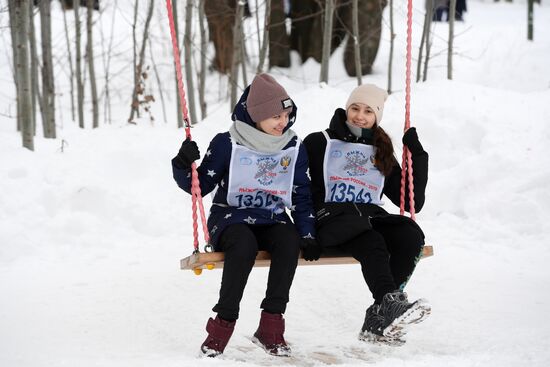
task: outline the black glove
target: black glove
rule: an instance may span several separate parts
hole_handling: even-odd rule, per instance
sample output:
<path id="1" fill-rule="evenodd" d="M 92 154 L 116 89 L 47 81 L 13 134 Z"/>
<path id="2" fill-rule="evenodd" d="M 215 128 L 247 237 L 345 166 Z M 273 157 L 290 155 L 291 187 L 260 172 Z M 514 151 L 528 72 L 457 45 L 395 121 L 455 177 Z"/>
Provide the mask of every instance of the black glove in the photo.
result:
<path id="1" fill-rule="evenodd" d="M 191 140 L 188 137 L 182 144 L 176 157 L 174 157 L 172 161 L 174 165 L 178 168 L 190 168 L 192 163 L 196 160 L 200 158 L 200 153 L 196 142 Z"/>
<path id="2" fill-rule="evenodd" d="M 315 239 L 309 238 L 302 238 L 301 242 L 303 258 L 307 261 L 317 261 L 320 257 L 323 250 L 321 246 Z"/>
<path id="3" fill-rule="evenodd" d="M 410 127 L 404 134 L 402 140 L 403 144 L 407 146 L 413 156 L 414 155 L 420 154 L 424 152 L 424 150 L 420 142 L 419 141 L 417 133 L 415 127 Z"/>

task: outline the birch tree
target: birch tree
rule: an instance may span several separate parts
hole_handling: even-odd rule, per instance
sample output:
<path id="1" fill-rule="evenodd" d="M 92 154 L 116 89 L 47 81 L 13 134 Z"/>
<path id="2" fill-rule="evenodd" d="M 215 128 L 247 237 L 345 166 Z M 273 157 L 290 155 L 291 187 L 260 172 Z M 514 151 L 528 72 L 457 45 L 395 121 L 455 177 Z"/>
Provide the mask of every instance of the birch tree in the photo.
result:
<path id="1" fill-rule="evenodd" d="M 67 54 L 69 67 L 70 77 L 70 89 L 71 111 L 71 115 L 72 121 L 75 121 L 75 112 L 74 97 L 75 99 L 74 92 L 74 84 L 75 74 L 73 64 L 71 46 L 70 42 L 68 24 L 67 25 L 66 11 L 62 11 L 63 15 L 64 27 L 65 33 L 65 37 L 67 48 Z"/>
<path id="2" fill-rule="evenodd" d="M 528 17 L 527 21 L 528 27 L 528 40 L 532 41 L 533 39 L 533 28 L 534 28 L 533 24 L 534 0 L 527 0 L 528 10 Z"/>
<path id="3" fill-rule="evenodd" d="M 204 120 L 207 115 L 207 107 L 205 99 L 206 66 L 206 56 L 208 41 L 206 33 L 205 16 L 205 8 L 204 0 L 199 0 L 199 18 L 200 40 L 200 63 L 199 84 L 198 88 L 199 94 L 199 102 L 201 113 L 201 119 Z"/>
<path id="4" fill-rule="evenodd" d="M 19 100 L 19 85 L 17 69 L 19 60 L 18 57 L 18 47 L 19 43 L 18 36 L 18 26 L 19 28 L 16 12 L 15 0 L 8 0 L 8 6 L 10 25 L 10 30 L 12 45 L 12 49 L 13 75 L 14 83 L 16 90 L 16 104 L 17 108 L 16 119 L 16 125 L 17 131 L 21 131 L 21 115 L 19 109 L 20 105 Z"/>
<path id="5" fill-rule="evenodd" d="M 271 0 L 266 0 L 265 6 L 266 6 L 264 19 L 264 23 L 263 34 L 259 54 L 259 60 L 256 72 L 258 75 L 264 71 L 264 65 L 267 53 L 269 42 L 269 34 L 270 18 L 271 4 Z"/>
<path id="6" fill-rule="evenodd" d="M 51 0 L 41 0 L 39 4 L 41 24 L 42 66 L 42 109 L 43 133 L 45 138 L 56 138 L 55 113 L 55 90 L 53 64 L 51 28 Z"/>
<path id="7" fill-rule="evenodd" d="M 75 41 L 76 53 L 75 58 L 77 97 L 78 122 L 80 128 L 84 128 L 84 112 L 83 108 L 84 102 L 84 88 L 82 74 L 82 67 L 81 44 L 81 28 L 80 21 L 79 4 L 74 4 L 75 30 L 76 30 L 75 37 Z"/>
<path id="8" fill-rule="evenodd" d="M 329 64 L 331 47 L 332 33 L 333 16 L 334 10 L 334 0 L 325 0 L 324 24 L 323 37 L 323 43 L 322 56 L 320 76 L 320 82 L 328 83 Z"/>
<path id="9" fill-rule="evenodd" d="M 237 101 L 238 73 L 238 68 L 241 54 L 240 49 L 241 47 L 240 42 L 242 41 L 241 37 L 242 31 L 241 29 L 242 25 L 242 20 L 244 13 L 244 2 L 241 0 L 239 0 L 237 4 L 235 22 L 233 30 L 233 43 L 232 66 L 230 76 L 231 87 L 230 100 L 230 109 L 232 110 Z"/>
<path id="10" fill-rule="evenodd" d="M 95 68 L 93 46 L 93 26 L 92 22 L 93 18 L 93 8 L 94 0 L 87 0 L 87 55 L 88 69 L 90 78 L 90 82 L 92 103 L 92 112 L 93 120 L 92 127 L 96 129 L 99 125 L 98 120 L 99 113 L 98 104 L 97 82 L 96 81 Z"/>
<path id="11" fill-rule="evenodd" d="M 428 48 L 427 44 L 429 43 L 429 39 L 433 12 L 433 0 L 426 0 L 426 11 L 424 21 L 423 29 L 421 37 L 421 40 L 419 48 L 419 54 L 417 62 L 417 75 L 416 82 L 419 82 L 422 77 L 421 68 L 423 57 L 423 53 L 424 47 Z"/>
<path id="12" fill-rule="evenodd" d="M 359 40 L 359 26 L 358 19 L 359 15 L 358 6 L 358 0 L 353 0 L 352 7 L 352 14 L 353 32 L 354 50 L 355 66 L 358 86 L 362 84 L 362 79 L 361 60 Z"/>
<path id="13" fill-rule="evenodd" d="M 173 19 L 174 23 L 176 38 L 176 42 L 179 48 L 179 27 L 178 16 L 177 5 L 178 1 L 171 1 L 172 5 Z M 183 115 L 182 110 L 181 101 L 179 97 L 176 98 L 177 106 L 177 124 L 178 128 L 183 128 Z M 176 96 L 178 96 L 178 89 L 179 89 L 177 77 L 176 63 L 174 61 L 175 88 L 176 92 Z"/>
<path id="14" fill-rule="evenodd" d="M 394 31 L 393 12 L 393 0 L 389 0 L 389 9 L 390 31 L 390 48 L 388 64 L 388 81 L 387 90 L 388 94 L 392 94 L 392 67 L 393 61 L 394 43 L 395 35 Z"/>
<path id="15" fill-rule="evenodd" d="M 134 115 L 137 111 L 137 115 L 139 118 L 139 110 L 140 102 L 138 96 L 142 95 L 144 91 L 144 86 L 141 81 L 143 70 L 145 51 L 149 34 L 150 23 L 153 14 L 154 6 L 154 0 L 150 0 L 145 24 L 143 32 L 143 36 L 135 70 L 135 82 L 132 95 L 132 101 L 130 117 L 129 116 L 128 122 L 132 122 L 134 118 Z M 148 102 L 148 97 L 147 99 L 143 102 Z M 137 1 L 136 4 L 137 7 Z"/>
<path id="16" fill-rule="evenodd" d="M 32 106 L 32 116 L 33 134 L 36 135 L 37 111 L 37 102 L 40 106 L 41 111 L 41 101 L 38 82 L 39 78 L 38 67 L 38 57 L 36 37 L 36 33 L 34 23 L 34 5 L 32 1 L 29 1 L 29 41 L 30 49 L 31 71 L 31 84 Z"/>
<path id="17" fill-rule="evenodd" d="M 452 59 L 453 50 L 454 32 L 455 16 L 456 0 L 450 0 L 449 11 L 449 32 L 448 41 L 447 64 L 447 78 L 452 81 L 453 75 L 453 57 Z"/>
<path id="18" fill-rule="evenodd" d="M 184 43 L 184 54 L 185 70 L 187 85 L 187 91 L 186 95 L 187 97 L 191 124 L 196 124 L 198 121 L 196 115 L 193 74 L 191 58 L 192 54 L 192 20 L 194 1 L 192 0 L 187 0 L 186 9 Z"/>
<path id="19" fill-rule="evenodd" d="M 33 151 L 34 149 L 34 139 L 32 123 L 32 100 L 31 89 L 30 72 L 29 51 L 28 47 L 29 41 L 28 37 L 29 25 L 29 0 L 9 0 L 10 11 L 12 7 L 14 11 L 9 13 L 14 15 L 14 21 L 10 23 L 15 26 L 16 37 L 17 43 L 13 45 L 13 50 L 16 54 L 15 72 L 18 83 L 18 117 L 21 123 L 22 143 L 23 147 Z"/>

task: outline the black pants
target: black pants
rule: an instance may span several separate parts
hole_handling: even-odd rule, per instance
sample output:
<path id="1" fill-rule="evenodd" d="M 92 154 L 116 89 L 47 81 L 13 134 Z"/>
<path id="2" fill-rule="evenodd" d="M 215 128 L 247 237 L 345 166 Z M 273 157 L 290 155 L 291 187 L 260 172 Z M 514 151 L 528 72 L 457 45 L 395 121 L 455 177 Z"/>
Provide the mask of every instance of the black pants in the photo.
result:
<path id="1" fill-rule="evenodd" d="M 406 223 L 377 223 L 373 229 L 365 232 L 345 244 L 339 246 L 341 250 L 351 255 L 360 262 L 364 278 L 374 298 L 376 303 L 380 303 L 384 295 L 397 289 L 403 289 L 413 272 L 422 250 L 424 242 L 422 234 L 410 224 Z"/>
<path id="2" fill-rule="evenodd" d="M 300 237 L 292 223 L 263 226 L 255 226 L 243 224 L 235 224 L 227 227 L 221 235 L 218 248 L 225 253 L 225 258 L 219 300 L 213 309 L 224 320 L 236 320 L 239 315 L 239 306 L 250 273 L 253 267 L 258 250 L 268 251 L 271 255 L 271 264 L 269 272 L 266 294 L 260 307 L 269 313 L 284 313 L 289 299 L 289 293 L 297 265 L 300 248 Z"/>

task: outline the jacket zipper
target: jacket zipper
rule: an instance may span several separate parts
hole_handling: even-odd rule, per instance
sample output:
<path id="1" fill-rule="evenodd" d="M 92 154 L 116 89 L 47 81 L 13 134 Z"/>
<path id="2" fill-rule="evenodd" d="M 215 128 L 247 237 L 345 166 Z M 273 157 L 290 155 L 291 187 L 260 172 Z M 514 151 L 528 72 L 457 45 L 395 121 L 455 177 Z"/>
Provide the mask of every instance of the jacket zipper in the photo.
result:
<path id="1" fill-rule="evenodd" d="M 362 216 L 362 212 L 360 210 L 357 206 L 355 202 L 353 202 L 354 207 L 355 207 L 359 214 L 359 216 Z"/>

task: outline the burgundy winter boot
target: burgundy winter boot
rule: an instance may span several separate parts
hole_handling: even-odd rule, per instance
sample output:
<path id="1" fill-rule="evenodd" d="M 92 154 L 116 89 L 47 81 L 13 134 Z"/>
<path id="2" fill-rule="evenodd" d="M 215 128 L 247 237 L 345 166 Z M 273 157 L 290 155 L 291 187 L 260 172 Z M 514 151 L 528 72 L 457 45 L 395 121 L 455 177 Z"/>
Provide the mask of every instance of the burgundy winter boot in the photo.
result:
<path id="1" fill-rule="evenodd" d="M 291 356 L 291 349 L 286 343 L 283 335 L 285 330 L 285 321 L 281 314 L 271 314 L 262 310 L 259 326 L 252 339 L 252 341 L 264 349 L 268 354 L 276 356 Z"/>
<path id="2" fill-rule="evenodd" d="M 206 331 L 208 332 L 208 336 L 201 346 L 201 350 L 204 355 L 210 357 L 215 357 L 222 354 L 234 330 L 235 321 L 231 322 L 223 320 L 217 316 L 215 319 L 209 318 L 206 327 Z"/>

